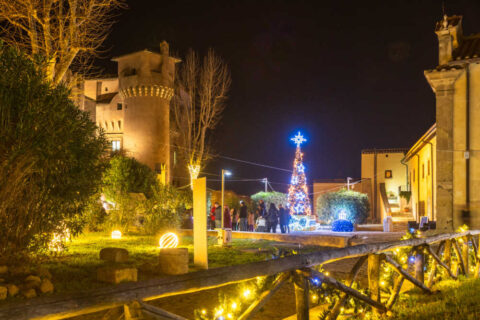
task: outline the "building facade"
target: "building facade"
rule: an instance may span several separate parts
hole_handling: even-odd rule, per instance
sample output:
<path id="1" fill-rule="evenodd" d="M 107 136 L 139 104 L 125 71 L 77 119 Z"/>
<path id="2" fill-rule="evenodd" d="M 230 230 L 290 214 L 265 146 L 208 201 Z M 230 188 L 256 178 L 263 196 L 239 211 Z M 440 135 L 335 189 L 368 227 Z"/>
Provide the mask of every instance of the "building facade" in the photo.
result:
<path id="1" fill-rule="evenodd" d="M 436 174 L 437 170 L 436 153 L 436 125 L 433 125 L 414 145 L 407 153 L 403 162 L 407 164 L 408 168 L 408 182 L 412 205 L 413 219 L 419 221 L 421 216 L 426 216 L 431 220 L 437 220 L 436 207 L 437 209 L 436 196 Z"/>
<path id="2" fill-rule="evenodd" d="M 387 216 L 391 216 L 396 220 L 403 220 L 412 218 L 409 209 L 409 202 L 401 196 L 401 192 L 407 190 L 408 179 L 407 166 L 402 162 L 408 149 L 369 149 L 367 150 L 362 150 L 361 161 L 361 173 L 362 181 L 366 180 L 370 181 L 369 197 L 371 206 L 371 215 L 370 217 L 372 222 L 380 222 Z"/>
<path id="3" fill-rule="evenodd" d="M 170 56 L 167 42 L 162 42 L 159 53 L 146 50 L 125 55 L 112 59 L 119 64 L 117 77 L 86 80 L 84 84 L 84 96 L 82 108 L 90 113 L 92 119 L 105 133 L 111 144 L 112 152 L 121 150 L 127 155 L 135 158 L 157 172 L 164 182 L 170 182 L 172 177 L 170 141 L 170 101 L 174 93 L 174 84 L 175 66 L 180 60 Z"/>
<path id="4" fill-rule="evenodd" d="M 399 186 L 402 192 L 404 181 L 408 182 L 405 190 L 410 193 L 411 201 L 412 219 L 419 221 L 421 217 L 427 216 L 431 220 L 436 220 L 438 232 L 447 232 L 456 230 L 460 225 L 467 224 L 471 228 L 480 229 L 480 33 L 467 36 L 463 34 L 461 16 L 445 17 L 436 24 L 435 31 L 438 38 L 439 48 L 438 66 L 431 70 L 426 70 L 424 74 L 435 95 L 436 103 L 436 122 L 406 153 L 403 158 L 400 153 L 394 157 L 390 157 L 388 166 L 396 166 L 398 172 L 406 171 L 401 180 L 388 186 L 385 181 L 387 193 Z M 362 155 L 362 178 L 372 176 L 371 161 Z M 374 194 L 373 201 L 377 210 L 381 210 L 381 217 L 389 213 L 380 208 L 383 202 L 378 203 Z M 374 170 L 376 178 L 383 177 L 382 172 Z M 391 170 L 395 177 L 395 169 Z"/>
<path id="5" fill-rule="evenodd" d="M 425 71 L 425 76 L 435 94 L 436 102 L 436 140 L 435 167 L 436 192 L 431 193 L 434 199 L 429 201 L 436 203 L 435 217 L 441 231 L 451 231 L 456 229 L 465 222 L 473 228 L 480 228 L 480 78 L 480 33 L 467 36 L 462 33 L 462 16 L 444 16 L 443 20 L 437 23 L 435 30 L 439 44 L 439 64 L 435 69 Z"/>

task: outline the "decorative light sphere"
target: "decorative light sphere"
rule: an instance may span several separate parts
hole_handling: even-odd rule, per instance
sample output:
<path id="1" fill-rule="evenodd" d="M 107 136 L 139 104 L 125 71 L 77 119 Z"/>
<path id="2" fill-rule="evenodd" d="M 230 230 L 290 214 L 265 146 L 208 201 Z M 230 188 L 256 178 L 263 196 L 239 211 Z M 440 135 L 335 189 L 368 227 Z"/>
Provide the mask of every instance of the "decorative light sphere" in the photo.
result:
<path id="1" fill-rule="evenodd" d="M 179 242 L 178 237 L 175 233 L 169 232 L 170 233 L 166 233 L 160 238 L 159 243 L 160 248 L 175 248 L 177 247 Z"/>
<path id="2" fill-rule="evenodd" d="M 121 239 L 122 236 L 122 232 L 118 230 L 114 230 L 113 232 L 112 230 L 111 237 L 113 239 Z"/>

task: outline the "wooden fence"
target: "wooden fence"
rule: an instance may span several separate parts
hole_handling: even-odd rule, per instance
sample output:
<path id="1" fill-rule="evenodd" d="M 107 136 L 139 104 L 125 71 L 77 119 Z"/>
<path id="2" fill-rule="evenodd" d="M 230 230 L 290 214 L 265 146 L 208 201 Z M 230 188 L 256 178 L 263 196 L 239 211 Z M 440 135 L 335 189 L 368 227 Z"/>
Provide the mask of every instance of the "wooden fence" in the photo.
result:
<path id="1" fill-rule="evenodd" d="M 392 308 L 399 294 L 404 280 L 409 281 L 426 293 L 431 293 L 431 288 L 435 280 L 435 274 L 442 267 L 450 277 L 456 279 L 458 268 L 452 268 L 452 252 L 457 258 L 459 267 L 464 275 L 478 277 L 480 269 L 480 260 L 478 256 L 479 230 L 470 232 L 442 234 L 426 238 L 419 238 L 381 243 L 365 244 L 285 257 L 273 260 L 213 269 L 134 283 L 126 283 L 93 291 L 61 296 L 41 297 L 15 303 L 10 303 L 0 307 L 0 319 L 64 319 L 75 316 L 122 306 L 123 319 L 137 319 L 138 314 L 143 313 L 157 319 L 185 319 L 145 303 L 147 301 L 169 296 L 194 292 L 223 286 L 253 279 L 259 276 L 277 276 L 271 288 L 262 294 L 238 319 L 251 319 L 288 279 L 293 279 L 297 306 L 297 319 L 304 320 L 309 318 L 309 288 L 312 278 L 341 291 L 340 297 L 331 308 L 327 319 L 336 319 L 348 296 L 358 299 L 371 306 L 375 312 L 383 313 Z M 315 266 L 353 257 L 360 258 L 351 270 L 346 284 L 314 269 Z M 398 275 L 388 298 L 382 297 L 380 293 L 380 278 L 382 261 L 390 265 Z M 414 272 L 409 272 L 393 258 L 396 250 L 408 248 L 415 257 Z M 361 267 L 364 262 L 368 263 L 368 295 L 356 290 L 351 287 Z M 426 255 L 432 256 L 434 262 L 429 277 L 425 280 L 424 263 Z M 469 255 L 471 249 L 474 253 L 474 260 L 470 262 Z M 437 250 L 433 249 L 432 245 L 436 246 Z M 470 268 L 470 263 L 476 267 Z M 119 315 L 112 315 L 112 319 Z"/>

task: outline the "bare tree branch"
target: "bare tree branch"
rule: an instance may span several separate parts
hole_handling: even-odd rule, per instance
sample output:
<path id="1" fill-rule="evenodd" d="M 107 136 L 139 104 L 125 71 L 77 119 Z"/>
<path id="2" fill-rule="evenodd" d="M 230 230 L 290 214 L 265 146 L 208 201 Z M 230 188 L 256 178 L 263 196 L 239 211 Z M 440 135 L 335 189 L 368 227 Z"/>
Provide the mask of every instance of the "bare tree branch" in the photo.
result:
<path id="1" fill-rule="evenodd" d="M 91 67 L 90 61 L 95 55 L 108 34 L 114 22 L 115 11 L 120 8 L 126 8 L 125 0 L 0 0 L 0 37 L 7 43 L 28 53 L 32 59 L 38 54 L 45 56 L 47 62 L 46 67 L 46 74 L 50 81 L 55 84 L 62 82 L 68 83 L 67 74 L 72 73 L 88 74 Z"/>
<path id="2" fill-rule="evenodd" d="M 210 49 L 201 61 L 193 50 L 189 51 L 176 77 L 176 95 L 172 102 L 173 111 L 178 135 L 178 144 L 185 160 L 188 161 L 188 167 L 191 179 L 195 179 L 208 158 L 208 135 L 216 126 L 221 118 L 222 113 L 226 105 L 227 96 L 231 82 L 230 73 L 227 64 Z"/>

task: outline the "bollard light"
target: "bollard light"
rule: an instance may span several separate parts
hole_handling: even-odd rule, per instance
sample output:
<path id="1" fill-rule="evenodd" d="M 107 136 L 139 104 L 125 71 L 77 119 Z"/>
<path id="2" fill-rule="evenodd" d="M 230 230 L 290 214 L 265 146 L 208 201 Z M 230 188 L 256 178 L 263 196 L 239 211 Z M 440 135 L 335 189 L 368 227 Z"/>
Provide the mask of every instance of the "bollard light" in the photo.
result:
<path id="1" fill-rule="evenodd" d="M 122 237 L 122 232 L 118 230 L 114 230 L 113 232 L 112 230 L 111 237 L 113 239 L 121 239 Z"/>

